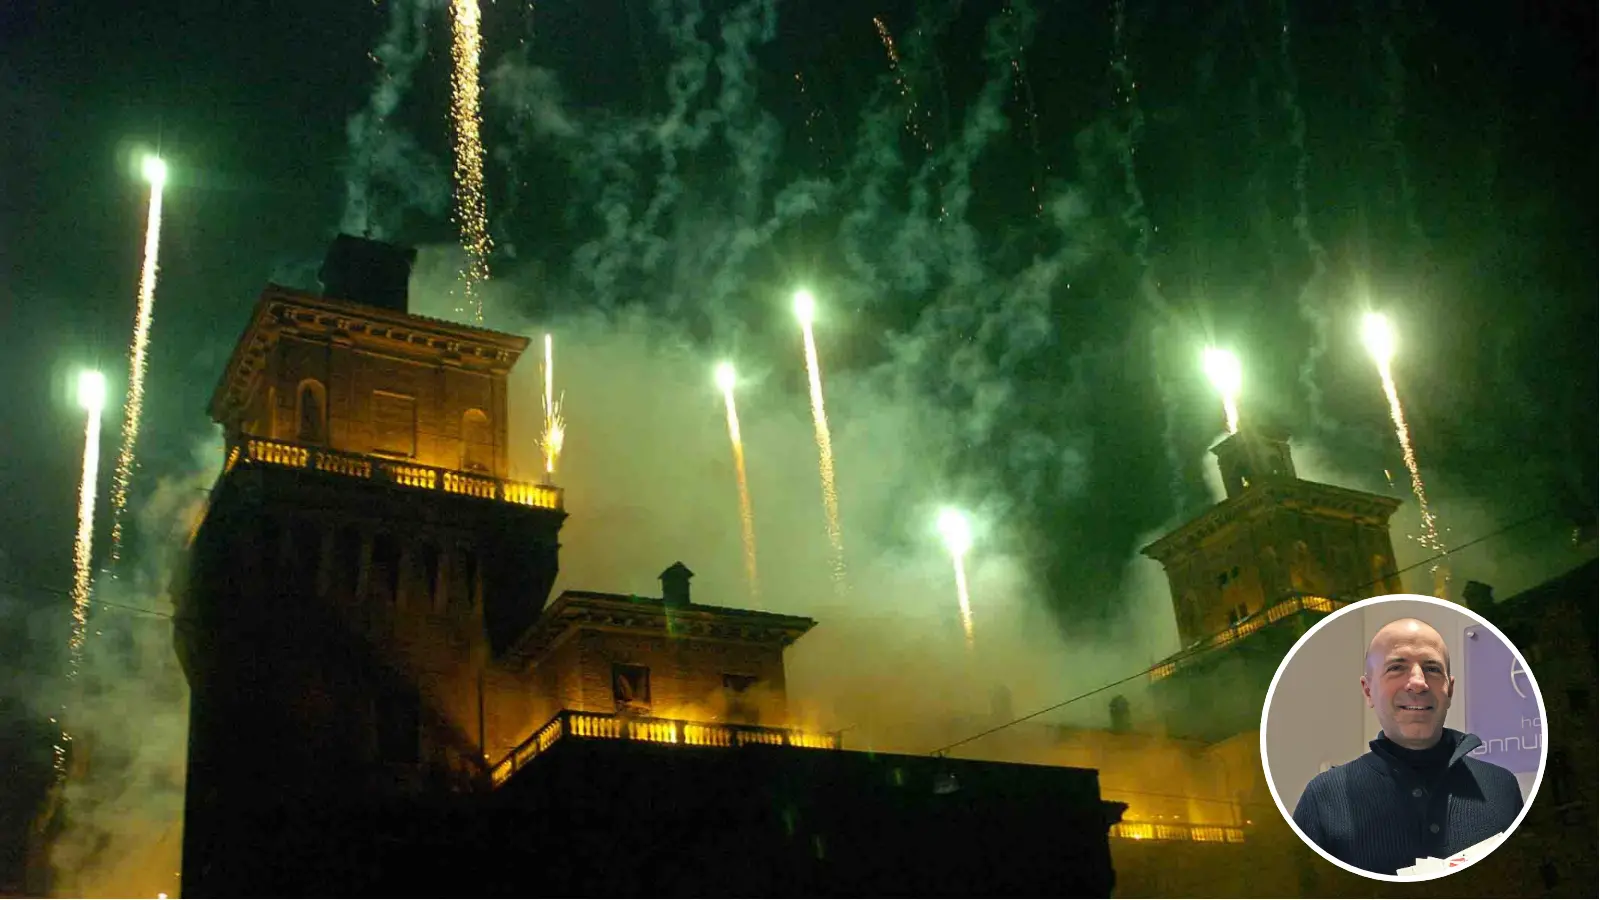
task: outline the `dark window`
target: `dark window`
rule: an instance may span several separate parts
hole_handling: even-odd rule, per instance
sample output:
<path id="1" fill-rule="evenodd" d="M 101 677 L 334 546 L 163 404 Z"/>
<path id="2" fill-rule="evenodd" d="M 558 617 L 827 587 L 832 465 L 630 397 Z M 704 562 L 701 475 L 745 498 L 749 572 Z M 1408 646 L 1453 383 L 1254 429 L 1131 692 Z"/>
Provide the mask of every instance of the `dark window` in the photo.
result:
<path id="1" fill-rule="evenodd" d="M 308 380 L 301 383 L 298 394 L 298 417 L 297 440 L 304 443 L 319 444 L 325 442 L 325 410 L 323 385 L 314 380 Z"/>
<path id="2" fill-rule="evenodd" d="M 1559 873 L 1556 865 L 1552 862 L 1547 861 L 1541 865 L 1540 872 L 1546 888 L 1554 888 L 1557 884 L 1559 880 Z"/>
<path id="3" fill-rule="evenodd" d="M 756 676 L 736 674 L 723 674 L 722 679 L 727 702 L 729 718 L 753 723 L 757 717 L 757 711 L 750 692 L 757 680 Z"/>
<path id="4" fill-rule="evenodd" d="M 378 750 L 382 762 L 401 764 L 416 764 L 419 760 L 420 707 L 416 694 L 409 692 L 383 694 L 376 709 Z"/>
<path id="5" fill-rule="evenodd" d="M 334 558 L 331 562 L 333 569 L 333 581 L 335 593 L 347 599 L 355 594 L 361 561 L 360 557 L 362 546 L 361 536 L 355 528 L 345 527 L 340 530 L 337 538 Z"/>
<path id="6" fill-rule="evenodd" d="M 398 543 L 393 537 L 386 535 L 379 535 L 374 539 L 369 579 L 369 590 L 373 599 L 386 604 L 391 604 L 396 601 L 398 593 L 400 551 Z"/>
<path id="7" fill-rule="evenodd" d="M 421 595 L 427 600 L 427 604 L 430 609 L 436 609 L 440 606 L 437 595 L 439 566 L 439 550 L 433 544 L 424 544 L 420 551 L 420 559 Z"/>
<path id="8" fill-rule="evenodd" d="M 612 667 L 612 676 L 614 700 L 618 711 L 648 711 L 651 705 L 650 672 L 648 667 L 628 664 L 614 663 Z"/>

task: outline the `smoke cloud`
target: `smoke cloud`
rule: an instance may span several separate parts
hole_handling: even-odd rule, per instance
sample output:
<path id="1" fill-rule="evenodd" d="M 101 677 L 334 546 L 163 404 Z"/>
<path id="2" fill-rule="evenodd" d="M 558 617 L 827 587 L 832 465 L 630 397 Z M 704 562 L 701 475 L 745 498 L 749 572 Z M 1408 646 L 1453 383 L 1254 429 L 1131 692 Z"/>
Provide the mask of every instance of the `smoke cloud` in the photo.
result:
<path id="1" fill-rule="evenodd" d="M 50 847 L 55 893 L 59 896 L 95 897 L 176 895 L 179 887 L 188 720 L 188 688 L 172 645 L 172 576 L 224 458 L 219 434 L 193 448 L 190 472 L 163 478 L 151 487 L 135 518 L 138 554 L 127 556 L 117 576 L 98 574 L 81 670 L 67 702 L 67 720 L 74 737 L 69 772 L 60 800 L 61 832 Z"/>

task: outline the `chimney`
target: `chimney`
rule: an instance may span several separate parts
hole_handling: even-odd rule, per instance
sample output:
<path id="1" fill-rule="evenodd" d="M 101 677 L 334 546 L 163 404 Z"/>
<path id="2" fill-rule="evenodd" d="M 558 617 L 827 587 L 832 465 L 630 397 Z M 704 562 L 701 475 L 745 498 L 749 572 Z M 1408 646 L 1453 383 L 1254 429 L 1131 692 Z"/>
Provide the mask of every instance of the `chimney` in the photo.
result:
<path id="1" fill-rule="evenodd" d="M 668 606 L 690 606 L 690 588 L 689 583 L 694 574 L 680 560 L 661 573 L 660 578 L 662 585 L 663 603 Z"/>
<path id="2" fill-rule="evenodd" d="M 1123 695 L 1116 695 L 1110 700 L 1109 705 L 1110 731 L 1117 733 L 1125 733 L 1131 730 L 1131 715 L 1129 702 Z"/>
<path id="3" fill-rule="evenodd" d="M 402 313 L 408 313 L 408 284 L 412 266 L 416 257 L 417 250 L 341 233 L 332 241 L 319 274 L 324 296 Z"/>
<path id="4" fill-rule="evenodd" d="M 1240 432 L 1228 436 L 1212 448 L 1211 452 L 1215 455 L 1228 498 L 1236 497 L 1258 484 L 1276 481 L 1291 481 L 1297 478 L 1287 434 L 1270 426 L 1242 428 Z"/>
<path id="5" fill-rule="evenodd" d="M 1476 581 L 1467 581 L 1462 590 L 1462 598 L 1468 609 L 1480 615 L 1486 615 L 1494 604 L 1492 586 Z"/>

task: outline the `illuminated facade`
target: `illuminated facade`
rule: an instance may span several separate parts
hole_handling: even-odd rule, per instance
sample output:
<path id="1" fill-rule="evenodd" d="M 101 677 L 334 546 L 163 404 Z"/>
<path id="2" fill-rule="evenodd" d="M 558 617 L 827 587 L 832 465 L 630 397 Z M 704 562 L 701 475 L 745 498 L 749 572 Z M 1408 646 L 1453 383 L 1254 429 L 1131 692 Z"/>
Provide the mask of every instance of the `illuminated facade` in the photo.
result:
<path id="1" fill-rule="evenodd" d="M 1315 620 L 1354 600 L 1401 590 L 1388 521 L 1401 502 L 1393 498 L 1299 479 L 1287 440 L 1248 429 L 1228 436 L 1213 449 L 1225 486 L 1227 498 L 1141 551 L 1165 567 L 1182 649 L 1153 673 L 1172 734 L 1214 741 L 1257 727 L 1267 686 L 1284 654 Z M 1250 685 L 1251 690 L 1218 692 L 1213 684 Z"/>
<path id="2" fill-rule="evenodd" d="M 916 882 L 884 862 L 953 842 L 923 873 L 931 886 L 982 874 L 960 870 L 962 837 L 931 818 L 979 814 L 1033 829 L 1008 812 L 1052 795 L 1054 829 L 1030 836 L 997 831 L 1023 885 L 1076 872 L 1093 893 L 1111 889 L 1107 831 L 1121 807 L 1100 802 L 1093 771 L 1035 772 L 966 766 L 962 778 L 1007 785 L 986 796 L 946 799 L 944 764 L 837 752 L 839 739 L 790 727 L 782 654 L 815 624 L 810 618 L 705 605 L 691 599 L 689 568 L 677 562 L 662 572 L 660 598 L 568 591 L 550 602 L 565 511 L 560 487 L 514 479 L 507 428 L 508 376 L 527 339 L 408 314 L 406 292 L 413 251 L 342 235 L 323 266 L 324 296 L 269 285 L 257 303 L 210 404 L 226 438 L 225 464 L 193 533 L 175 615 L 175 645 L 191 688 L 182 890 L 188 895 L 525 892 L 554 882 L 533 872 L 562 867 L 569 891 L 630 893 L 677 882 L 686 893 L 728 892 L 723 860 L 707 842 L 737 842 L 775 892 L 809 878 L 823 894 Z M 642 843 L 689 866 L 675 882 L 627 850 Z M 819 795 L 834 798 L 798 844 L 795 814 Z M 857 823 L 876 812 L 917 820 L 893 836 Z M 572 822 L 599 817 L 605 809 L 605 841 Z M 551 854 L 552 866 L 527 867 L 529 849 Z"/>

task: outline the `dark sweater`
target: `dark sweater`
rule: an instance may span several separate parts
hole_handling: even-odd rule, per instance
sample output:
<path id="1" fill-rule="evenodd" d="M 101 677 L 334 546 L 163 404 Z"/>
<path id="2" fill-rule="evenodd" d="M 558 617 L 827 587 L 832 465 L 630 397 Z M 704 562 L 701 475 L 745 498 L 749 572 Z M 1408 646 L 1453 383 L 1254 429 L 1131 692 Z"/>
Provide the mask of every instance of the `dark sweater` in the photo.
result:
<path id="1" fill-rule="evenodd" d="M 1333 857 L 1365 871 L 1390 875 L 1426 856 L 1442 859 L 1509 829 L 1524 807 L 1516 777 L 1506 769 L 1467 756 L 1483 742 L 1476 736 L 1446 729 L 1440 745 L 1425 751 L 1407 751 L 1381 735 L 1369 743 L 1370 751 L 1354 761 L 1319 774 L 1309 783 L 1294 811 L 1294 822 L 1306 836 Z"/>

